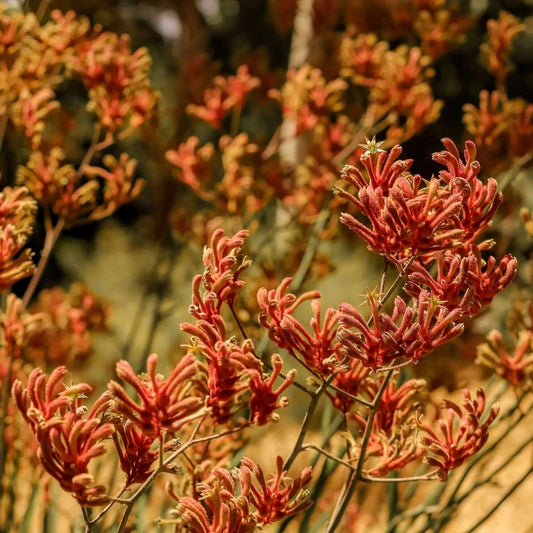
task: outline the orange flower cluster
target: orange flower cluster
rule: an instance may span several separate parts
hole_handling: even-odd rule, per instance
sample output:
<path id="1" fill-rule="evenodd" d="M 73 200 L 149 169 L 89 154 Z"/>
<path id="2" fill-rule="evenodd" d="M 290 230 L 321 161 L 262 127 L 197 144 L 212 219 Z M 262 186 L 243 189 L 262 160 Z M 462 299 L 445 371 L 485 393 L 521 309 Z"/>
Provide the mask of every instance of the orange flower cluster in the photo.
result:
<path id="1" fill-rule="evenodd" d="M 222 127 L 222 122 L 226 115 L 231 111 L 239 115 L 249 94 L 255 89 L 260 86 L 260 80 L 256 77 L 250 75 L 247 65 L 241 65 L 238 69 L 236 75 L 227 77 L 217 76 L 213 82 L 213 87 L 207 89 L 204 93 L 204 104 L 200 105 L 190 104 L 187 108 L 187 112 L 205 121 L 214 128 L 218 129 Z"/>
<path id="2" fill-rule="evenodd" d="M 434 100 L 432 90 L 428 82 L 434 72 L 429 67 L 431 59 L 423 54 L 420 48 L 401 45 L 390 51 L 388 41 L 379 41 L 375 35 L 360 33 L 353 37 L 347 35 L 342 38 L 340 48 L 341 75 L 350 79 L 354 85 L 366 87 L 368 91 L 368 103 L 375 123 L 382 121 L 387 125 L 387 138 L 399 143 L 413 136 L 439 117 L 442 102 Z"/>
<path id="3" fill-rule="evenodd" d="M 6 187 L 0 193 L 0 291 L 4 291 L 18 281 L 32 274 L 34 270 L 34 265 L 31 259 L 32 255 L 31 251 L 25 247 L 27 240 L 33 229 L 33 224 L 36 211 L 36 203 L 30 196 L 27 189 L 23 187 L 12 188 Z"/>
<path id="4" fill-rule="evenodd" d="M 86 217 L 94 220 L 109 215 L 122 205 L 136 198 L 142 186 L 142 180 L 134 181 L 135 162 L 124 154 L 117 162 L 110 155 L 103 160 L 104 166 L 88 166 L 96 153 L 129 135 L 152 116 L 157 96 L 150 87 L 148 78 L 150 61 L 146 48 L 131 52 L 129 39 L 91 26 L 87 19 L 76 17 L 73 12 L 63 13 L 54 9 L 50 21 L 41 26 L 34 14 L 8 11 L 3 4 L 0 8 L 0 65 L 2 69 L 0 108 L 6 122 L 10 121 L 26 138 L 32 150 L 28 163 L 18 168 L 17 177 L 19 183 L 25 185 L 40 203 L 71 224 L 84 222 Z M 79 168 L 63 162 L 69 158 L 62 132 L 52 145 L 43 139 L 43 130 L 63 111 L 55 93 L 58 87 L 69 77 L 78 77 L 88 90 L 88 110 L 97 116 L 93 141 Z M 101 188 L 104 205 L 98 205 Z"/>
<path id="5" fill-rule="evenodd" d="M 505 169 L 517 158 L 524 156 L 530 152 L 533 141 L 533 104 L 529 103 L 522 99 L 509 99 L 502 93 L 498 91 L 481 91 L 479 97 L 479 107 L 469 103 L 464 106 L 463 122 L 467 131 L 472 137 L 480 149 L 480 159 L 497 172 Z"/>
<path id="6" fill-rule="evenodd" d="M 104 454 L 106 448 L 104 442 L 114 431 L 113 425 L 103 421 L 103 415 L 110 397 L 104 394 L 88 410 L 83 404 L 83 400 L 91 389 L 86 383 L 64 387 L 60 382 L 67 373 L 67 368 L 60 366 L 55 369 L 48 379 L 39 368 L 32 371 L 26 389 L 18 379 L 13 385 L 13 395 L 20 411 L 29 425 L 39 445 L 37 455 L 46 471 L 57 480 L 65 491 L 72 494 L 81 505 L 99 505 L 107 501 L 105 486 L 96 484 L 93 476 L 89 471 L 89 464 L 91 460 Z"/>
<path id="7" fill-rule="evenodd" d="M 435 59 L 443 55 L 463 41 L 468 30 L 474 21 L 473 17 L 464 12 L 464 7 L 454 0 L 378 0 L 370 4 L 362 0 L 350 0 L 346 3 L 347 19 L 362 32 L 380 32 L 386 40 L 403 39 L 414 35 L 419 39 L 424 53 L 428 54 Z"/>
<path id="8" fill-rule="evenodd" d="M 494 77 L 499 88 L 504 87 L 507 76 L 511 69 L 509 65 L 509 58 L 511 50 L 511 45 L 516 36 L 524 30 L 524 27 L 517 18 L 505 11 L 500 11 L 498 19 L 492 19 L 487 22 L 488 37 L 487 42 L 481 46 L 482 57 L 488 70 Z"/>
<path id="9" fill-rule="evenodd" d="M 524 330 L 520 331 L 519 337 L 514 348 L 514 353 L 510 353 L 504 344 L 501 332 L 493 329 L 487 336 L 488 343 L 483 343 L 477 346 L 476 363 L 483 365 L 490 368 L 499 376 L 516 389 L 530 389 L 533 385 L 533 332 L 529 330 Z"/>
<path id="10" fill-rule="evenodd" d="M 179 169 L 176 177 L 190 188 L 199 198 L 212 204 L 222 211 L 231 215 L 238 214 L 253 214 L 266 204 L 273 197 L 273 190 L 279 181 L 280 169 L 276 162 L 264 160 L 258 146 L 250 141 L 248 135 L 242 133 L 234 137 L 224 135 L 219 139 L 220 160 L 213 144 L 208 143 L 198 148 L 199 140 L 196 136 L 190 137 L 175 150 L 169 150 L 166 154 L 167 160 Z M 217 176 L 216 163 L 221 163 L 222 177 Z"/>
<path id="11" fill-rule="evenodd" d="M 32 328 L 32 332 L 27 334 L 25 356 L 36 364 L 45 366 L 71 364 L 87 358 L 92 354 L 92 347 L 91 334 L 98 332 L 103 332 L 107 330 L 108 309 L 89 289 L 81 284 L 74 284 L 68 293 L 58 287 L 41 291 L 36 301 L 30 307 L 31 317 L 39 318 L 38 326 Z"/>

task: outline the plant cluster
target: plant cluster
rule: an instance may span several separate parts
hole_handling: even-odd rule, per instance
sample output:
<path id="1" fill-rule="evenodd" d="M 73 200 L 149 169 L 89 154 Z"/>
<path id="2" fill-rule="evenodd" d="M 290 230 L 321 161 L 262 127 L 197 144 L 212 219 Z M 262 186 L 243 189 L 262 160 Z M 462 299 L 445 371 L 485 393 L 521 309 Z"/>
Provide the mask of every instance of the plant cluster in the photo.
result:
<path id="1" fill-rule="evenodd" d="M 125 353 L 106 385 L 76 379 L 83 361 L 95 361 L 94 332 L 109 332 L 110 307 L 82 283 L 37 290 L 57 242 L 65 230 L 104 219 L 137 198 L 146 182 L 137 176 L 137 160 L 122 148 L 154 115 L 159 97 L 149 81 L 150 59 L 147 49 L 132 50 L 129 37 L 110 32 L 71 12 L 51 11 L 50 16 L 0 8 L 1 132 L 24 143 L 25 160 L 16 168 L 14 184 L 0 190 L 0 290 L 3 296 L 0 313 L 0 478 L 0 530 L 34 532 L 40 511 L 56 485 L 82 508 L 74 524 L 89 532 L 148 530 L 140 505 L 157 507 L 158 528 L 181 533 L 245 533 L 262 529 L 274 531 L 364 531 L 366 505 L 386 485 L 389 511 L 385 531 L 439 531 L 470 493 L 494 480 L 505 464 L 486 474 L 474 466 L 507 439 L 514 426 L 528 418 L 533 380 L 533 302 L 531 294 L 514 302 L 507 332 L 495 328 L 477 348 L 476 362 L 499 376 L 501 387 L 495 392 L 495 378 L 435 402 L 435 389 L 417 370 L 442 351 L 458 351 L 477 319 L 517 276 L 518 260 L 512 253 L 499 253 L 505 237 L 494 222 L 506 200 L 503 193 L 532 157 L 532 103 L 506 95 L 512 43 L 525 29 L 519 20 L 505 11 L 489 22 L 481 54 L 497 90 L 480 92 L 479 105 L 465 104 L 464 122 L 468 136 L 462 151 L 449 137 L 431 159 L 440 167 L 432 174 L 415 171 L 421 159 L 402 159 L 401 145 L 437 120 L 445 103 L 435 98 L 432 83 L 438 59 L 462 42 L 476 19 L 453 1 L 373 2 L 331 2 L 270 2 L 271 17 L 280 31 L 293 31 L 290 69 L 280 75 L 256 58 L 240 64 L 233 75 L 215 75 L 183 105 L 192 133 L 165 154 L 178 180 L 195 199 L 175 205 L 166 224 L 203 244 L 202 271 L 192 277 L 189 318 L 178 326 L 185 340 L 174 359 L 147 352 L 140 369 Z M 359 240 L 384 264 L 380 278 L 373 280 L 361 301 L 339 301 L 328 307 L 320 291 L 309 287 L 335 266 L 316 251 L 320 243 L 343 240 L 355 249 Z M 93 133 L 81 158 L 65 125 L 70 111 L 62 106 L 61 87 L 82 86 Z M 296 397 L 304 407 L 287 452 L 269 451 L 269 463 L 248 453 L 247 442 L 292 425 L 289 404 Z M 276 113 L 280 121 L 269 135 L 244 128 L 248 120 L 263 113 Z M 313 61 L 311 36 L 320 36 L 334 52 L 332 63 Z M 29 240 L 35 227 L 44 228 L 44 245 L 36 265 Z M 500 504 L 533 472 L 530 467 L 502 498 Z M 520 211 L 526 229 L 531 232 L 531 213 Z M 315 429 L 319 417 L 323 425 L 319 439 Z M 33 472 L 23 487 L 24 471 Z"/>

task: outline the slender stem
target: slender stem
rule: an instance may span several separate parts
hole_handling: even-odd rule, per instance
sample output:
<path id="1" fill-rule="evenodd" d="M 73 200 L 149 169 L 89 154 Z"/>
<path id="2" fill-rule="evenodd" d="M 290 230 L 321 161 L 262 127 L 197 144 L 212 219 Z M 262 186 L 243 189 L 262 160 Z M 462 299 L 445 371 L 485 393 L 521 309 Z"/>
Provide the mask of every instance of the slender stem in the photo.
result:
<path id="1" fill-rule="evenodd" d="M 385 533 L 391 533 L 404 519 L 409 518 L 416 518 L 421 515 L 426 514 L 431 514 L 439 512 L 443 509 L 438 505 L 428 505 L 424 504 L 413 508 L 408 509 L 397 515 L 387 524 L 387 528 Z"/>
<path id="2" fill-rule="evenodd" d="M 91 521 L 86 508 L 83 506 L 81 506 L 82 514 L 85 524 L 85 533 L 90 533 L 92 526 Z"/>
<path id="3" fill-rule="evenodd" d="M 157 288 L 155 292 L 155 300 L 151 318 L 150 326 L 144 348 L 141 354 L 141 359 L 137 365 L 138 373 L 142 372 L 146 368 L 146 363 L 150 354 L 156 333 L 161 320 L 161 307 L 166 295 L 171 276 L 177 257 L 178 250 L 173 245 L 169 252 L 169 257 L 167 257 L 164 271 L 157 281 Z M 161 248 L 163 247 L 163 243 L 161 243 Z"/>
<path id="4" fill-rule="evenodd" d="M 323 213 L 321 217 L 316 222 L 302 259 L 296 272 L 293 277 L 291 285 L 292 290 L 298 291 L 301 288 L 310 268 L 321 240 L 320 235 L 330 219 L 330 214 Z"/>
<path id="5" fill-rule="evenodd" d="M 301 450 L 314 450 L 318 452 L 322 455 L 333 461 L 342 465 L 351 470 L 355 470 L 355 466 L 344 460 L 328 452 L 321 447 L 313 444 L 306 443 L 301 446 Z"/>
<path id="6" fill-rule="evenodd" d="M 250 338 L 244 329 L 244 328 L 241 321 L 238 316 L 233 304 L 228 302 L 227 303 L 227 304 L 229 308 L 237 326 L 240 332 L 244 339 L 248 340 Z"/>
<path id="7" fill-rule="evenodd" d="M 159 439 L 159 469 L 162 471 L 164 468 L 164 448 L 165 434 L 163 433 L 161 437 Z"/>
<path id="8" fill-rule="evenodd" d="M 389 478 L 383 478 L 364 475 L 361 476 L 361 480 L 367 482 L 390 483 L 399 483 L 415 481 L 415 482 L 422 481 L 426 481 L 437 480 L 438 478 L 437 474 L 439 470 L 435 470 L 426 474 L 418 476 L 401 477 Z"/>
<path id="9" fill-rule="evenodd" d="M 368 408 L 372 408 L 372 403 L 365 400 L 345 391 L 339 388 L 332 384 L 331 385 L 330 383 L 329 388 L 346 397 Z"/>
<path id="10" fill-rule="evenodd" d="M 322 394 L 333 380 L 335 376 L 334 374 L 322 381 L 320 385 L 312 397 L 302 422 L 296 442 L 291 452 L 284 465 L 284 470 L 288 470 L 302 449 L 302 445 L 319 401 Z"/>
<path id="11" fill-rule="evenodd" d="M 36 13 L 36 17 L 38 21 L 41 21 L 44 16 L 49 5 L 51 0 L 41 0 L 37 9 Z"/>
<path id="12" fill-rule="evenodd" d="M 92 526 L 94 524 L 104 516 L 114 504 L 120 502 L 122 494 L 124 493 L 126 489 L 122 488 L 117 495 L 117 496 L 110 499 L 111 501 L 96 515 L 90 520 L 90 525 Z"/>
<path id="13" fill-rule="evenodd" d="M 3 378 L 1 385 L 0 408 L 0 480 L 4 480 L 4 475 L 7 456 L 7 443 L 4 435 L 7 425 L 7 413 L 10 396 L 10 391 L 12 372 L 12 363 L 13 359 L 11 354 L 9 354 L 7 360 L 6 374 Z"/>
<path id="14" fill-rule="evenodd" d="M 355 470 L 351 471 L 341 491 L 341 495 L 330 518 L 327 526 L 326 533 L 333 533 L 337 528 L 355 490 L 358 480 L 361 479 L 366 452 L 369 442 L 372 430 L 374 419 L 377 412 L 377 408 L 389 382 L 393 374 L 392 370 L 387 372 L 373 401 L 373 407 L 370 411 L 366 424 L 363 436 L 357 465 Z"/>
<path id="15" fill-rule="evenodd" d="M 240 106 L 235 106 L 232 113 L 231 122 L 230 135 L 233 137 L 237 136 L 239 129 L 242 110 Z"/>
<path id="16" fill-rule="evenodd" d="M 46 266 L 50 257 L 51 252 L 59 236 L 64 228 L 66 222 L 64 218 L 60 218 L 51 230 L 47 230 L 44 245 L 38 265 L 22 298 L 23 308 L 26 308 L 33 295 L 44 272 Z M 50 228 L 51 227 L 50 216 L 51 216 L 49 211 L 45 209 L 45 225 Z"/>
<path id="17" fill-rule="evenodd" d="M 94 156 L 96 152 L 97 152 L 109 146 L 113 143 L 113 139 L 111 136 L 104 139 L 103 141 L 99 142 L 99 138 L 101 133 L 101 127 L 98 123 L 94 128 L 93 132 L 93 136 L 90 144 L 76 172 L 76 178 L 78 179 L 84 174 L 85 168 L 90 162 Z"/>

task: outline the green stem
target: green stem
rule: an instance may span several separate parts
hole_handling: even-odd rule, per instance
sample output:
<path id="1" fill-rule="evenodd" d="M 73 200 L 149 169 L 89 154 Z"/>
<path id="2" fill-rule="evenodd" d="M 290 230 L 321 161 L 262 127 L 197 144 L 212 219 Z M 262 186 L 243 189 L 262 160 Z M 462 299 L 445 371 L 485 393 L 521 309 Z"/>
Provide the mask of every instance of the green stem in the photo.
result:
<path id="1" fill-rule="evenodd" d="M 326 533 L 332 533 L 336 530 L 349 503 L 357 485 L 357 481 L 361 479 L 366 453 L 372 430 L 374 420 L 381 398 L 384 393 L 393 374 L 392 370 L 387 372 L 373 401 L 373 407 L 370 411 L 366 424 L 361 446 L 358 462 L 355 470 L 350 473 L 341 491 L 341 495 L 327 525 Z"/>

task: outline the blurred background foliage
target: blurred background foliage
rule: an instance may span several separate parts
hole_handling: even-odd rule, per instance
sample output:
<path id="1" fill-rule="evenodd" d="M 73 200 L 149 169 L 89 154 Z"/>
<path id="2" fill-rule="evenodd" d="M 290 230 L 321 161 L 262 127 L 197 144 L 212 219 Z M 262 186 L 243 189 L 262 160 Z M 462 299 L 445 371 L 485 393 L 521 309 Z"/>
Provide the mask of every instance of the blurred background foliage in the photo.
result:
<path id="1" fill-rule="evenodd" d="M 178 324 L 187 318 L 191 276 L 200 268 L 200 247 L 210 224 L 225 224 L 206 202 L 199 200 L 188 187 L 177 181 L 164 154 L 195 134 L 202 144 L 217 141 L 221 133 L 185 111 L 189 104 L 202 102 L 202 94 L 216 75 L 233 75 L 240 64 L 247 64 L 263 83 L 260 94 L 252 94 L 243 112 L 240 127 L 255 143 L 264 144 L 273 136 L 282 119 L 279 106 L 264 97 L 267 89 L 282 86 L 289 60 L 296 1 L 257 0 L 107 1 L 87 0 L 83 2 L 32 0 L 22 5 L 12 0 L 9 6 L 41 13 L 45 21 L 51 9 L 72 10 L 107 30 L 130 36 L 133 50 L 146 46 L 152 58 L 150 81 L 159 94 L 158 113 L 137 132 L 106 150 L 117 157 L 125 151 L 138 161 L 137 175 L 146 178 L 146 188 L 136 201 L 121 208 L 111 219 L 64 231 L 43 278 L 42 287 L 67 286 L 74 280 L 81 280 L 111 304 L 111 336 L 96 336 L 95 343 L 102 343 L 109 374 L 118 359 L 125 356 L 137 362 L 140 369 L 149 352 L 171 353 L 181 341 Z M 416 158 L 416 171 L 428 176 L 436 170 L 430 154 L 441 149 L 440 138 L 464 139 L 463 106 L 468 103 L 477 105 L 480 90 L 495 90 L 495 81 L 481 61 L 479 49 L 486 36 L 486 23 L 503 9 L 523 20 L 526 30 L 513 40 L 510 62 L 514 67 L 507 78 L 507 96 L 533 102 L 533 21 L 531 0 L 464 0 L 456 2 L 458 9 L 473 16 L 466 38 L 432 64 L 435 74 L 431 82 L 435 98 L 445 101 L 439 118 L 403 144 L 404 156 Z M 376 259 L 344 230 L 340 239 L 323 243 L 314 262 L 309 285 L 322 291 L 325 303 L 335 305 L 339 299 L 357 298 L 374 282 Z M 46 132 L 49 138 L 60 131 L 71 161 L 80 161 L 90 144 L 94 118 L 86 109 L 86 92 L 80 82 L 69 80 L 58 88 L 57 96 L 64 110 Z M 351 2 L 316 2 L 325 18 L 324 27 L 316 24 L 309 60 L 332 80 L 338 73 L 331 60 L 332 34 L 342 33 L 353 21 L 342 15 Z M 366 16 L 362 24 L 390 42 L 391 49 L 400 43 L 417 44 L 412 34 L 387 30 L 385 2 L 352 2 Z M 29 152 L 19 135 L 8 127 L 0 157 L 0 171 L 5 184 L 14 183 L 17 166 L 26 162 Z M 525 258 L 529 255 L 529 243 L 516 216 L 497 230 L 507 234 L 498 252 L 512 251 Z M 268 253 L 262 267 L 280 279 L 299 264 L 303 250 L 284 264 L 269 265 Z M 527 184 L 521 193 L 509 191 L 504 214 L 524 204 L 533 207 Z M 45 232 L 38 226 L 29 243 L 38 255 Z M 499 318 L 489 317 L 482 333 L 494 326 L 494 320 L 502 321 L 508 306 L 497 306 Z M 452 388 L 456 381 L 435 370 L 434 387 L 445 382 Z M 108 374 L 97 370 L 92 378 L 104 385 Z M 267 210 L 260 218 L 267 226 L 273 222 Z M 21 295 L 27 283 L 21 281 L 14 290 Z M 494 175 L 486 166 L 481 170 L 485 176 Z M 332 269 L 337 271 L 332 277 L 324 276 Z M 350 279 L 348 286 L 338 280 Z"/>

